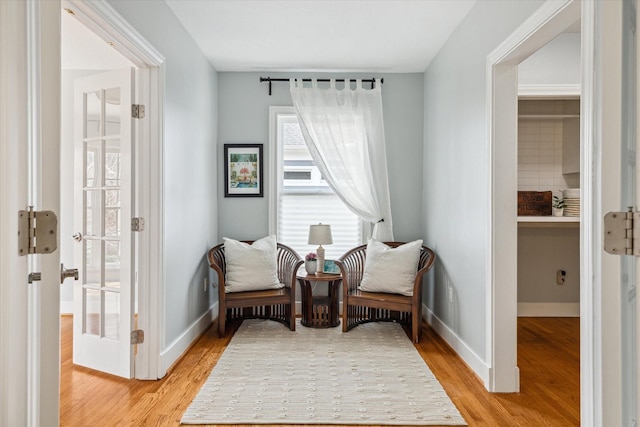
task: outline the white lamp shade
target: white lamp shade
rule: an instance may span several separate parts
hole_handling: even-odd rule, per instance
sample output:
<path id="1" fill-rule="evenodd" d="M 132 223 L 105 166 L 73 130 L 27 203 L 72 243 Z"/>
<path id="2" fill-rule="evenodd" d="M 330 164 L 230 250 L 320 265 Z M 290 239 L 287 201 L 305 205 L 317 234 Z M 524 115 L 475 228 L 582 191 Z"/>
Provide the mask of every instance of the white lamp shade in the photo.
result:
<path id="1" fill-rule="evenodd" d="M 318 224 L 316 225 L 311 225 L 309 231 L 308 244 L 319 245 L 332 244 L 332 237 L 330 225 L 322 224 Z"/>

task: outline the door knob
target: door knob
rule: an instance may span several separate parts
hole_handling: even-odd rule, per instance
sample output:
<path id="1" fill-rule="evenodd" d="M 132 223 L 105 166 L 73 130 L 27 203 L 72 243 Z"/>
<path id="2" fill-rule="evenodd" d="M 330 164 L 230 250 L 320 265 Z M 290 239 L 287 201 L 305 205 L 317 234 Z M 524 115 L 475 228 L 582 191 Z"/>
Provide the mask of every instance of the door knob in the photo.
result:
<path id="1" fill-rule="evenodd" d="M 66 278 L 70 278 L 71 277 L 75 279 L 73 280 L 78 280 L 79 278 L 79 272 L 77 268 L 71 269 L 66 269 L 64 268 L 64 264 L 61 264 L 60 275 L 61 281 L 60 283 L 62 284 Z"/>
<path id="2" fill-rule="evenodd" d="M 83 237 L 81 233 L 79 232 L 77 232 L 73 234 L 72 237 L 76 242 L 78 242 L 82 241 Z"/>

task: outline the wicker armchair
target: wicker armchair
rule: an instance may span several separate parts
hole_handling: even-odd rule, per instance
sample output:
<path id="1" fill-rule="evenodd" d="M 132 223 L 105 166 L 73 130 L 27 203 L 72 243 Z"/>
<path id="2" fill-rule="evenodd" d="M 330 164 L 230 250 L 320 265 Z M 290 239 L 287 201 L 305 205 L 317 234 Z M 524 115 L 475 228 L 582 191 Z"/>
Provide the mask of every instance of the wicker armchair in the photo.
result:
<path id="1" fill-rule="evenodd" d="M 219 287 L 219 315 L 218 319 L 219 337 L 224 337 L 227 322 L 252 318 L 270 319 L 283 323 L 293 331 L 295 330 L 295 295 L 296 273 L 304 261 L 294 250 L 282 244 L 277 243 L 277 254 L 278 278 L 285 286 L 280 289 L 225 293 L 225 284 L 226 262 L 224 244 L 220 244 L 212 248 L 208 253 L 209 266 L 217 272 Z M 245 241 L 245 242 L 252 245 L 253 241 Z"/>
<path id="2" fill-rule="evenodd" d="M 416 344 L 420 338 L 422 326 L 422 279 L 424 274 L 430 270 L 435 260 L 435 253 L 423 245 L 421 249 L 412 297 L 388 293 L 360 291 L 358 288 L 362 280 L 365 265 L 367 245 L 362 245 L 351 250 L 335 261 L 342 273 L 343 293 L 343 315 L 342 319 L 343 333 L 362 323 L 377 321 L 389 321 L 401 323 L 409 328 L 412 341 Z M 394 248 L 404 244 L 401 242 L 384 242 Z"/>

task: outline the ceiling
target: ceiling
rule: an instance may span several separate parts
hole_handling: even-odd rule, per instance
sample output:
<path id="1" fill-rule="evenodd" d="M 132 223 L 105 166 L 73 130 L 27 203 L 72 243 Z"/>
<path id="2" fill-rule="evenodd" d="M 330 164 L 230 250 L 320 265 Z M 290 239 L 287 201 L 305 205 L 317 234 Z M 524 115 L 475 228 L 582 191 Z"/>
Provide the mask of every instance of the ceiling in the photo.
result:
<path id="1" fill-rule="evenodd" d="M 245 0 L 165 0 L 168 5 L 190 34 L 217 71 L 306 71 L 423 72 L 461 21 L 475 4 L 475 0 Z"/>

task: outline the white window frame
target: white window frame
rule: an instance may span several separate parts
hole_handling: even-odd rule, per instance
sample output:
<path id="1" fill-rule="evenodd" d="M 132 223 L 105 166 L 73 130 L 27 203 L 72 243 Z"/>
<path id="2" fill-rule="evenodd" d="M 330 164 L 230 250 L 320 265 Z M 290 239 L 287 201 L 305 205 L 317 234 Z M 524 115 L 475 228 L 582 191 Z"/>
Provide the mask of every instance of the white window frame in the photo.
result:
<path id="1" fill-rule="evenodd" d="M 277 178 L 283 174 L 283 165 L 281 161 L 283 157 L 282 148 L 278 143 L 278 116 L 296 116 L 295 108 L 292 106 L 269 106 L 269 167 L 268 180 L 269 184 L 268 213 L 269 218 L 268 222 L 270 235 L 277 235 L 277 230 L 278 218 L 277 214 L 278 210 L 278 195 L 282 190 L 282 181 Z M 365 224 L 364 221 L 360 221 L 361 233 L 361 244 L 365 244 L 370 233 Z M 310 184 L 316 187 L 317 184 Z M 326 181 L 322 180 L 323 184 Z"/>

